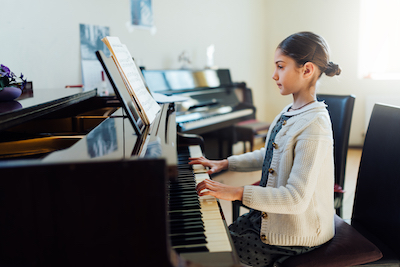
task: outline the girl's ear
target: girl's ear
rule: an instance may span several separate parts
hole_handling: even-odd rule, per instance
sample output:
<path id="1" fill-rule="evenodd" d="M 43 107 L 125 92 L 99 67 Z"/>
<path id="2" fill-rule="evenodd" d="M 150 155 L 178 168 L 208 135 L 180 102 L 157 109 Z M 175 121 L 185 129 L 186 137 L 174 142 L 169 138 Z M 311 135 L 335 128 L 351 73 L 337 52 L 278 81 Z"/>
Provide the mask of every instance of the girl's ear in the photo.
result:
<path id="1" fill-rule="evenodd" d="M 313 77 L 313 75 L 316 70 L 316 69 L 314 64 L 310 62 L 306 62 L 303 66 L 303 77 L 306 78 Z"/>

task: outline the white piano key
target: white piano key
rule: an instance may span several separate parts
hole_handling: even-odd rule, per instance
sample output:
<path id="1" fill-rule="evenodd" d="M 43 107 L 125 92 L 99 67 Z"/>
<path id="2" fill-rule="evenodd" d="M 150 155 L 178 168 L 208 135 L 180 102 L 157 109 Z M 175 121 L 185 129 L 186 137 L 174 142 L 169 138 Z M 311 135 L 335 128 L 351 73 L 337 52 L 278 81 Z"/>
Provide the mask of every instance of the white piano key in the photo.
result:
<path id="1" fill-rule="evenodd" d="M 228 252 L 233 250 L 229 241 L 228 233 L 227 233 L 218 202 L 216 198 L 212 196 L 202 196 L 199 197 L 202 215 L 203 215 L 203 220 L 205 227 L 205 233 L 206 239 L 208 243 L 206 245 L 210 252 Z M 202 152 L 200 146 L 189 146 L 189 152 L 191 157 L 198 157 L 202 156 Z M 204 173 L 195 173 L 195 180 L 197 184 L 206 179 L 210 179 L 209 174 L 202 172 Z M 201 169 L 200 166 L 196 168 Z"/>

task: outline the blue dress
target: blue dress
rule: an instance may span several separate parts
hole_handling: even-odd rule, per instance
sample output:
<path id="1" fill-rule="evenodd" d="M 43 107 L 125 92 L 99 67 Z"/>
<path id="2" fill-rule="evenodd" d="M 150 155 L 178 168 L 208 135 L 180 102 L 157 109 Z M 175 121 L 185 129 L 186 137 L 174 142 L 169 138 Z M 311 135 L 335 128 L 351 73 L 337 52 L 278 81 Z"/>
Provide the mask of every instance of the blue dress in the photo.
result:
<path id="1" fill-rule="evenodd" d="M 229 226 L 229 229 L 236 249 L 241 262 L 247 265 L 254 266 L 277 266 L 290 256 L 302 254 L 312 250 L 318 247 L 291 246 L 279 246 L 269 245 L 262 242 L 260 237 L 261 221 L 262 212 L 251 209 L 249 212 L 241 216 Z M 273 148 L 276 135 L 280 131 L 282 127 L 290 117 L 288 116 L 282 115 L 272 130 L 267 144 L 265 157 L 262 170 L 262 177 L 260 182 L 260 186 L 265 187 L 268 180 L 268 170 L 270 166 L 273 154 Z"/>

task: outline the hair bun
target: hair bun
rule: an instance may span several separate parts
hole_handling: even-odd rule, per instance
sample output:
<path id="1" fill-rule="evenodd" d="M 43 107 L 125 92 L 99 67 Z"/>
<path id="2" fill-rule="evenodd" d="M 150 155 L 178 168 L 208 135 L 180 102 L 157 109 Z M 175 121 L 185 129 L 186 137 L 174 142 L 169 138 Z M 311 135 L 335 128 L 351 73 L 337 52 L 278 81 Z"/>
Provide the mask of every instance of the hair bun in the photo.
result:
<path id="1" fill-rule="evenodd" d="M 340 75 L 341 71 L 341 70 L 338 65 L 332 62 L 329 62 L 326 67 L 325 71 L 324 72 L 327 76 L 331 77 L 336 75 Z"/>

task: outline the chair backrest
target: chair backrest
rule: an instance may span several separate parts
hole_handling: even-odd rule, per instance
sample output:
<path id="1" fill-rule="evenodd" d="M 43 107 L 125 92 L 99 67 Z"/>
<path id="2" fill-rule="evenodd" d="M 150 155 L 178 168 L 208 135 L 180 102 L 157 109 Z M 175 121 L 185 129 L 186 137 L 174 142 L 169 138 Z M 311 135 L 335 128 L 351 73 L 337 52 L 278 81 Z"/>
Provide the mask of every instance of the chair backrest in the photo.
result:
<path id="1" fill-rule="evenodd" d="M 335 177 L 335 183 L 343 187 L 344 185 L 344 180 L 346 165 L 349 137 L 350 130 L 355 98 L 353 95 L 337 95 L 317 94 L 317 99 L 320 101 L 324 100 L 327 105 L 327 109 L 330 115 L 333 130 L 334 146 Z"/>
<path id="2" fill-rule="evenodd" d="M 400 247 L 399 243 L 400 237 L 400 107 L 396 107 L 379 104 L 375 104 L 370 120 L 364 143 L 359 170 L 354 201 L 352 219 L 352 225 L 361 227 L 370 233 L 381 241 L 393 251 L 400 260 Z"/>

